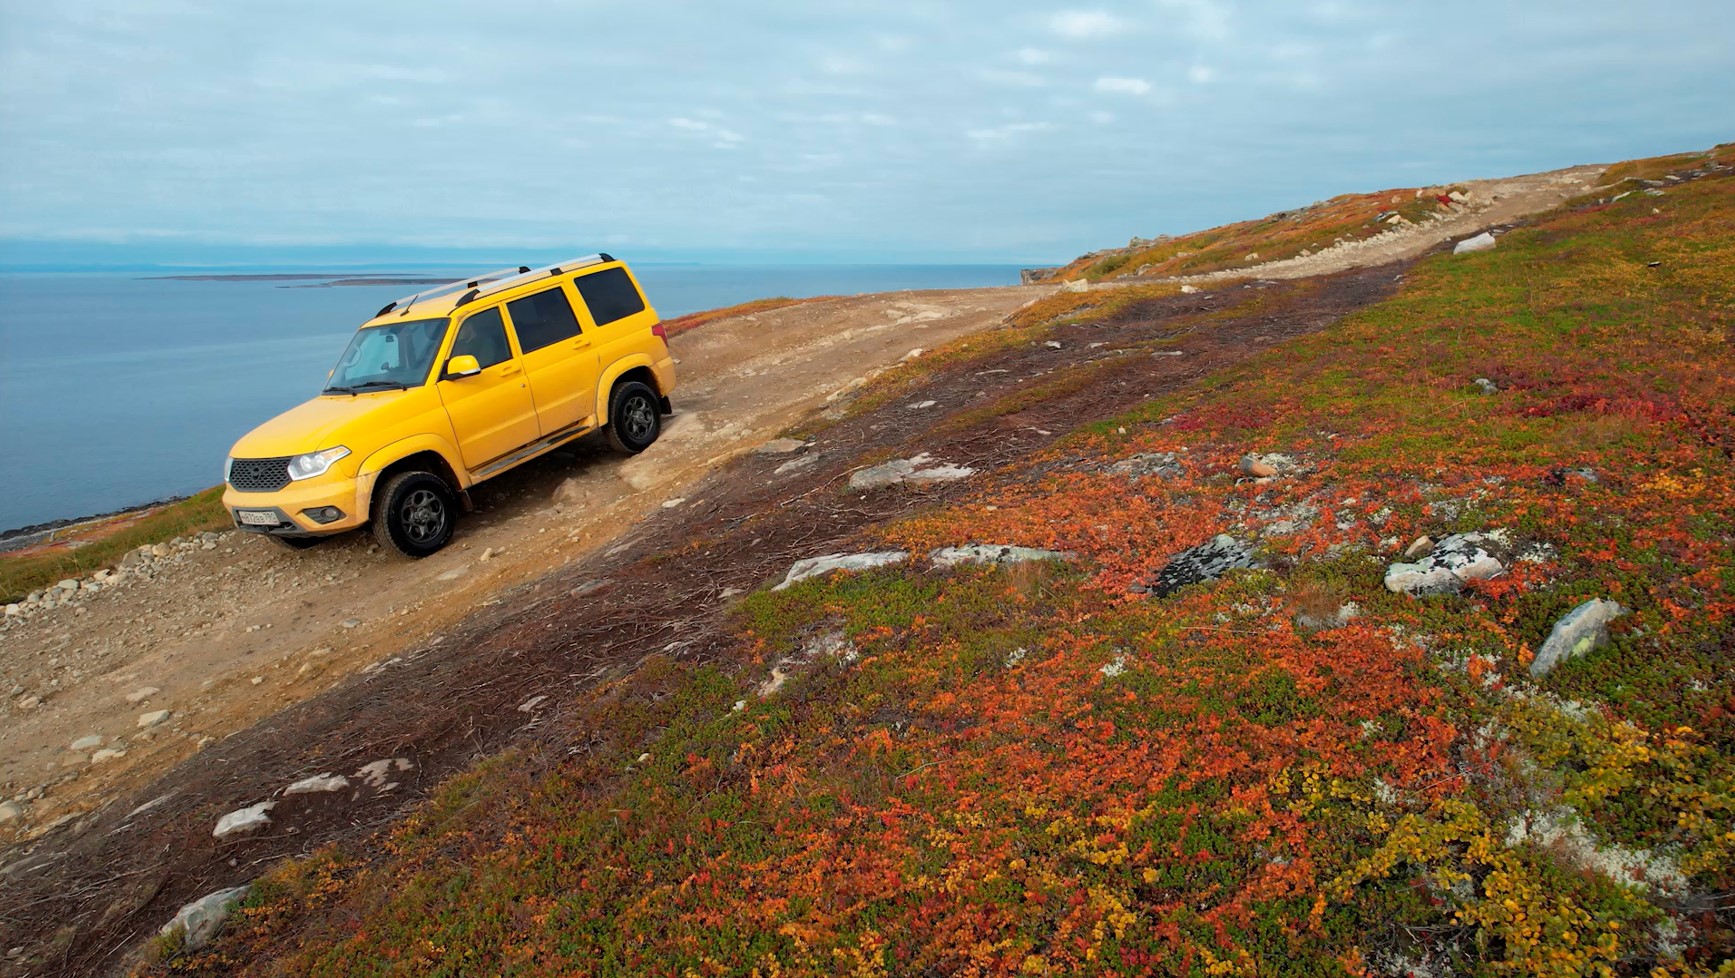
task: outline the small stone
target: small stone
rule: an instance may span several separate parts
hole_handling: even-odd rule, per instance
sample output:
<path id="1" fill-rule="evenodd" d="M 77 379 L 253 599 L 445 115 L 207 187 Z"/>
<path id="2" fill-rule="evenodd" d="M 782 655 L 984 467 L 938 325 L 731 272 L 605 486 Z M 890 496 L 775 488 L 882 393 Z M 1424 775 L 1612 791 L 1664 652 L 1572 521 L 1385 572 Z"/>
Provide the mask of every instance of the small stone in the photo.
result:
<path id="1" fill-rule="evenodd" d="M 30 695 L 22 698 L 17 704 L 18 708 L 25 710 L 32 709 L 40 705 L 42 701 L 40 697 L 35 695 Z"/>
<path id="2" fill-rule="evenodd" d="M 90 761 L 93 765 L 125 757 L 127 753 L 126 749 L 112 748 L 104 748 L 94 752 L 91 756 Z"/>
<path id="3" fill-rule="evenodd" d="M 1435 542 L 1429 535 L 1421 535 L 1405 549 L 1404 554 L 1406 558 L 1413 559 L 1431 552 L 1435 546 Z"/>
<path id="4" fill-rule="evenodd" d="M 358 627 L 362 624 L 359 618 L 348 618 L 340 623 L 340 627 L 347 629 L 353 629 Z"/>
<path id="5" fill-rule="evenodd" d="M 275 806 L 276 802 L 266 801 L 225 814 L 217 823 L 213 831 L 213 836 L 220 840 L 253 833 L 269 826 L 272 822 L 267 813 Z"/>
<path id="6" fill-rule="evenodd" d="M 485 548 L 484 552 L 480 555 L 479 561 L 485 563 L 491 561 L 496 555 L 496 551 L 492 548 Z M 347 622 L 345 627 L 349 627 Z"/>
<path id="7" fill-rule="evenodd" d="M 1500 389 L 1498 385 L 1493 381 L 1487 378 L 1477 378 L 1473 381 L 1484 393 L 1490 395 L 1499 393 Z"/>
<path id="8" fill-rule="evenodd" d="M 1579 605 L 1556 623 L 1538 651 L 1530 666 L 1530 673 L 1533 678 L 1541 678 L 1553 670 L 1559 663 L 1584 654 L 1609 642 L 1608 624 L 1628 611 L 1616 602 L 1599 599 L 1592 599 Z"/>
<path id="9" fill-rule="evenodd" d="M 638 756 L 637 763 L 642 764 L 649 763 L 652 759 L 652 754 L 645 752 Z"/>
<path id="10" fill-rule="evenodd" d="M 1239 464 L 1240 470 L 1245 474 L 1253 477 L 1262 478 L 1272 477 L 1278 474 L 1277 468 L 1256 455 L 1249 454 L 1242 457 Z"/>
<path id="11" fill-rule="evenodd" d="M 148 712 L 140 715 L 137 720 L 137 727 L 142 728 L 153 727 L 167 720 L 171 714 L 170 710 L 164 709 Z"/>
<path id="12" fill-rule="evenodd" d="M 931 408 L 937 405 L 937 401 L 933 400 L 924 400 L 907 405 L 910 410 L 922 410 Z"/>
<path id="13" fill-rule="evenodd" d="M 21 820 L 24 814 L 24 808 L 17 803 L 12 801 L 0 802 L 0 824 L 5 824 Z"/>
<path id="14" fill-rule="evenodd" d="M 778 438 L 766 442 L 754 448 L 753 453 L 759 455 L 781 455 L 796 452 L 806 447 L 806 442 L 792 438 Z"/>
<path id="15" fill-rule="evenodd" d="M 1063 348 L 1063 344 L 1058 341 L 1051 340 L 1044 343 L 1045 348 L 1053 350 L 1059 350 Z"/>
<path id="16" fill-rule="evenodd" d="M 104 742 L 104 737 L 99 734 L 92 734 L 77 739 L 70 744 L 69 749 L 75 752 L 84 752 L 93 750 L 101 746 Z"/>
<path id="17" fill-rule="evenodd" d="M 671 509 L 676 508 L 682 505 L 687 501 L 685 497 L 676 497 L 664 501 L 660 506 L 665 509 Z"/>
<path id="18" fill-rule="evenodd" d="M 283 792 L 284 796 L 319 793 L 333 793 L 345 790 L 350 786 L 349 780 L 340 774 L 326 773 L 302 779 L 285 788 Z"/>
<path id="19" fill-rule="evenodd" d="M 131 705 L 135 705 L 144 701 L 156 695 L 160 692 L 159 688 L 152 686 L 146 686 L 128 693 L 125 697 L 126 702 Z"/>
<path id="20" fill-rule="evenodd" d="M 1393 563 L 1386 572 L 1384 584 L 1390 591 L 1418 596 L 1459 593 L 1467 582 L 1498 577 L 1506 571 L 1501 554 L 1510 559 L 1511 550 L 1502 531 L 1455 534 L 1444 538 L 1417 563 Z"/>
<path id="21" fill-rule="evenodd" d="M 1198 294 L 1201 290 L 1194 286 L 1185 284 L 1180 287 L 1181 294 Z"/>

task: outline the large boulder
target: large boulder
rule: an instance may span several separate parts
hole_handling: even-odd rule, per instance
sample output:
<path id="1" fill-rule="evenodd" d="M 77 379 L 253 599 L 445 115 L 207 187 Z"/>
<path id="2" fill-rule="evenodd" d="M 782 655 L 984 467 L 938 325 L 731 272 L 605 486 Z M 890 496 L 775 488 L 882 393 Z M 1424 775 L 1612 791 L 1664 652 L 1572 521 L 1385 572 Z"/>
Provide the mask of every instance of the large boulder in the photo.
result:
<path id="1" fill-rule="evenodd" d="M 230 912 L 247 894 L 250 886 L 244 885 L 214 892 L 183 906 L 171 921 L 160 930 L 163 935 L 172 935 L 178 928 L 182 933 L 180 948 L 183 952 L 198 950 L 210 942 L 220 930 Z"/>
<path id="2" fill-rule="evenodd" d="M 1460 593 L 1468 581 L 1489 579 L 1504 574 L 1506 567 L 1504 560 L 1511 554 L 1504 532 L 1490 531 L 1450 535 L 1442 540 L 1422 559 L 1413 563 L 1393 563 L 1383 579 L 1389 591 L 1417 596 Z"/>
<path id="3" fill-rule="evenodd" d="M 932 551 L 929 556 L 935 568 L 949 568 L 964 564 L 1006 565 L 1027 562 L 1066 559 L 1073 555 L 1057 551 L 1006 545 L 973 544 L 964 546 L 942 548 Z"/>
<path id="4" fill-rule="evenodd" d="M 1161 596 L 1166 596 L 1188 585 L 1213 580 L 1233 569 L 1253 567 L 1253 545 L 1221 533 L 1209 541 L 1175 554 L 1150 584 L 1134 588 Z"/>
<path id="5" fill-rule="evenodd" d="M 1533 678 L 1540 678 L 1546 675 L 1560 663 L 1606 644 L 1609 640 L 1608 625 L 1627 611 L 1616 602 L 1599 599 L 1592 599 L 1582 603 L 1558 620 L 1538 651 L 1528 670 Z"/>
<path id="6" fill-rule="evenodd" d="M 1497 240 L 1490 232 L 1484 232 L 1473 237 L 1459 241 L 1453 249 L 1453 254 L 1463 254 L 1490 250 L 1496 247 Z"/>

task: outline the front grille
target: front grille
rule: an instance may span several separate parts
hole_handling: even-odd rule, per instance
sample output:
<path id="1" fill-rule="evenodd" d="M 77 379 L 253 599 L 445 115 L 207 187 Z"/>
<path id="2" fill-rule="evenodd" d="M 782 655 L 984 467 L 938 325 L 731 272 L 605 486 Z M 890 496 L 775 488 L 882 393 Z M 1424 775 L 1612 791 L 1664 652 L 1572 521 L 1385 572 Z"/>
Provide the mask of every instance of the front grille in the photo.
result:
<path id="1" fill-rule="evenodd" d="M 240 492 L 269 492 L 281 489 L 290 483 L 288 467 L 292 457 L 253 459 L 236 458 L 232 460 L 229 475 L 229 486 Z"/>

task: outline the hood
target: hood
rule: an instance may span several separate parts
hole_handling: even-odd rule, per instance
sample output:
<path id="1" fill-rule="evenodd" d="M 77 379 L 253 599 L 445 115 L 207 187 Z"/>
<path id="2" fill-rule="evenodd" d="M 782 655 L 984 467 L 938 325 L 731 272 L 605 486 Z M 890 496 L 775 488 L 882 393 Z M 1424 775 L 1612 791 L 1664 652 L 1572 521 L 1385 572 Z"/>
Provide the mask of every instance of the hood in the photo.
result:
<path id="1" fill-rule="evenodd" d="M 236 443 L 231 451 L 231 458 L 266 458 L 288 456 L 330 448 L 342 444 L 353 423 L 389 409 L 409 392 L 389 390 L 355 395 L 337 395 L 316 397 L 280 414 L 255 428 Z"/>

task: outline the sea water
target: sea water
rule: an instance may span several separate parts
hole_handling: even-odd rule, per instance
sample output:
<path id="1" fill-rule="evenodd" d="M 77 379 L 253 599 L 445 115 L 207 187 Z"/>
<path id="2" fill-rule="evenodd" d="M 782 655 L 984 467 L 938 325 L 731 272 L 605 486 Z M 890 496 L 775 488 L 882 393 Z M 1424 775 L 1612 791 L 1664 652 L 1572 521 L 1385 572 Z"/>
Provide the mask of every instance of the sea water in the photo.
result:
<path id="1" fill-rule="evenodd" d="M 413 284 L 324 287 L 324 280 L 188 280 L 148 276 L 167 273 L 0 273 L 0 530 L 120 509 L 217 485 L 229 446 L 253 426 L 316 394 L 355 327 L 388 301 L 417 291 Z M 653 304 L 665 318 L 754 299 L 1016 284 L 1017 268 L 1009 266 L 642 266 L 634 266 Z M 441 270 L 416 269 L 399 274 L 436 278 Z M 178 275 L 198 275 L 199 269 L 176 269 Z"/>

